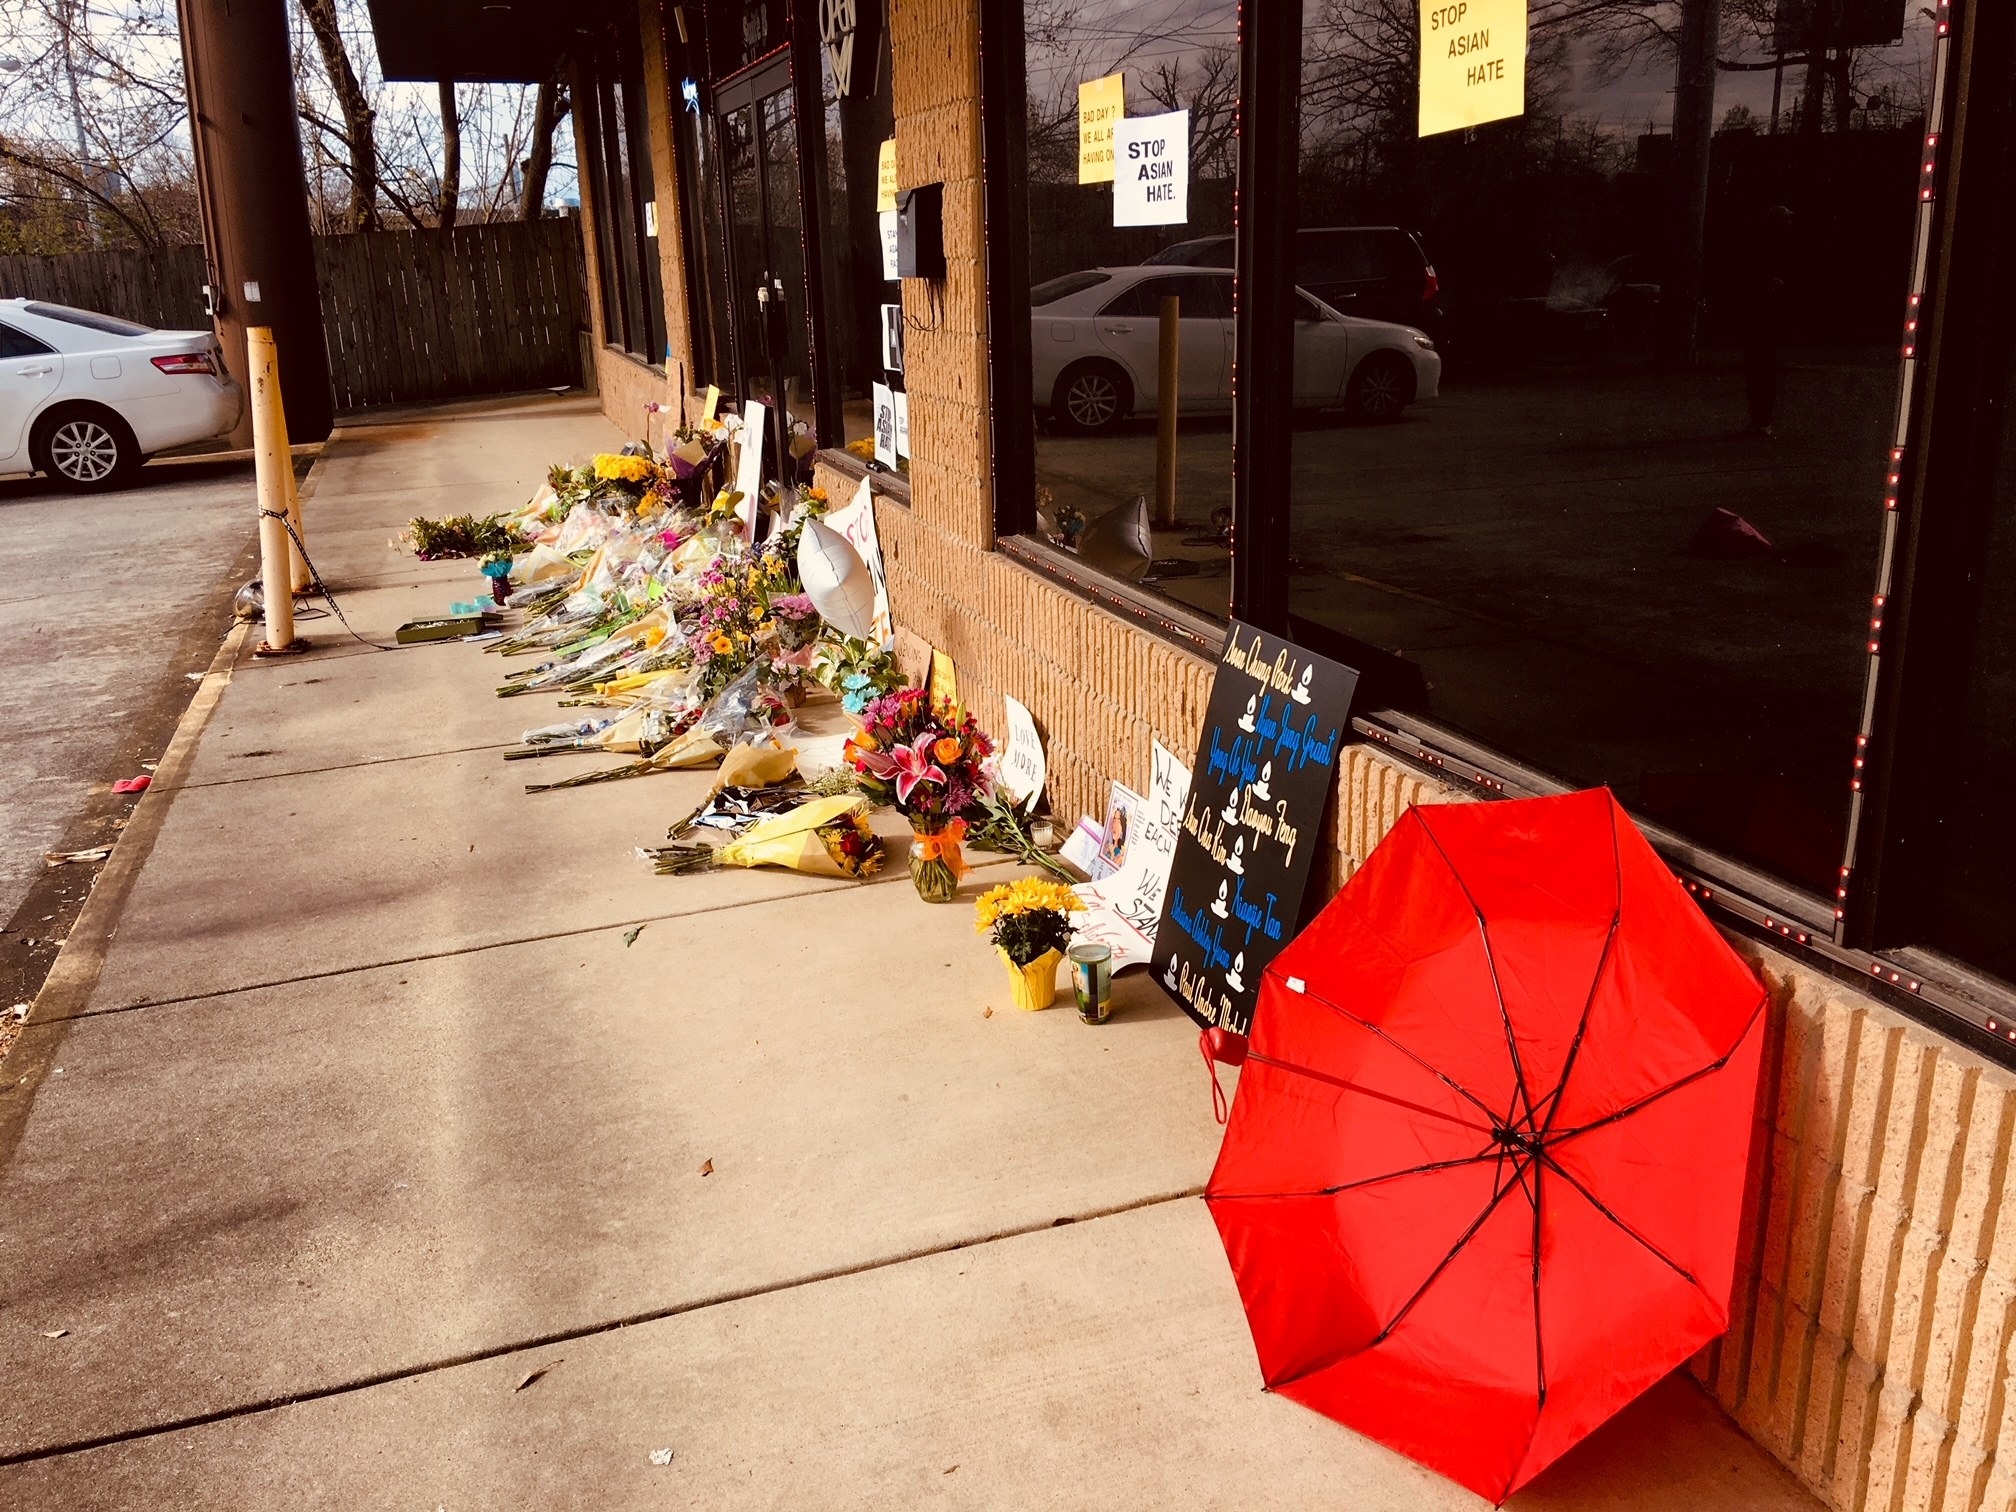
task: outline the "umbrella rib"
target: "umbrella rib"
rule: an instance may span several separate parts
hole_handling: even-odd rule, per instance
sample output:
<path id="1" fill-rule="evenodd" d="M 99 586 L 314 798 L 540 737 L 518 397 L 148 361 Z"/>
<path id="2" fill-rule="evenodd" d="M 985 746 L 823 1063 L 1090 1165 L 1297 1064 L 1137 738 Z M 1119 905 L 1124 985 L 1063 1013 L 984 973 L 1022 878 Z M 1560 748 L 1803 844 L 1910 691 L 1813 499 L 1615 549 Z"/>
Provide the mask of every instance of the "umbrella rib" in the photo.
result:
<path id="1" fill-rule="evenodd" d="M 1551 1155 L 1543 1151 L 1539 1158 L 1546 1166 L 1560 1176 L 1599 1212 L 1687 1282 L 1699 1289 L 1699 1282 L 1691 1272 L 1667 1255 L 1648 1239 L 1616 1214 L 1580 1181 L 1556 1161 Z"/>
<path id="2" fill-rule="evenodd" d="M 1556 1086 L 1548 1100 L 1548 1114 L 1542 1130 L 1543 1138 L 1550 1133 L 1564 1097 L 1569 1077 L 1576 1064 L 1593 1009 L 1594 1000 L 1608 965 L 1616 938 L 1621 928 L 1621 858 L 1616 821 L 1617 809 L 1613 800 L 1608 810 L 1613 856 L 1613 880 L 1616 900 L 1604 946 L 1593 974 L 1590 988 Z"/>
<path id="3" fill-rule="evenodd" d="M 1354 1091 L 1428 1116 L 1446 1121 L 1480 1134 L 1491 1132 L 1488 1128 L 1457 1118 L 1453 1114 L 1386 1093 L 1295 1063 L 1286 1061 L 1249 1049 L 1247 1059 L 1305 1076 L 1344 1090 Z"/>
<path id="4" fill-rule="evenodd" d="M 1518 1182 L 1515 1172 L 1515 1180 L 1498 1188 L 1489 1202 L 1422 1283 L 1378 1334 L 1357 1350 L 1333 1351 L 1293 1375 L 1267 1382 L 1270 1389 L 1277 1389 L 1331 1367 L 1350 1355 L 1377 1347 L 1394 1331 L 1426 1292 L 1466 1246 Z"/>
<path id="5" fill-rule="evenodd" d="M 1570 1075 L 1575 1067 L 1593 1009 L 1594 1000 L 1608 966 L 1614 944 L 1621 927 L 1621 903 L 1613 915 L 1577 1028 L 1565 1057 L 1561 1076 L 1553 1092 L 1544 1100 L 1548 1103 L 1548 1113 L 1541 1131 L 1543 1139 L 1551 1135 L 1553 1124 L 1563 1100 Z"/>
<path id="6" fill-rule="evenodd" d="M 1758 1016 L 1765 1008 L 1769 998 L 1761 993 L 1750 1019 L 1729 1050 L 1713 1062 L 1642 1098 L 1590 1123 L 1566 1130 L 1551 1137 L 1547 1142 L 1551 1146 L 1607 1126 L 1633 1115 L 1650 1105 L 1725 1067 L 1755 1025 Z"/>
<path id="7" fill-rule="evenodd" d="M 1476 1095 L 1379 1026 L 1344 1007 L 1311 988 L 1305 986 L 1303 994 L 1340 1014 L 1390 1045 L 1477 1107 L 1494 1128 L 1502 1123 L 1496 1113 Z"/>
<path id="8" fill-rule="evenodd" d="M 1486 919 L 1463 878 L 1426 821 L 1419 820 L 1422 829 L 1428 836 L 1469 905 L 1476 919 L 1514 1073 L 1520 1101 L 1524 1103 L 1529 1124 L 1533 1115 L 1532 1097 L 1526 1081 L 1514 1031 L 1506 1005 Z M 1412 812 L 1419 816 L 1418 808 Z"/>
<path id="9" fill-rule="evenodd" d="M 1485 1208 L 1458 1239 L 1441 1261 L 1367 1347 L 1374 1347 L 1389 1337 L 1433 1284 L 1474 1236 L 1516 1185 L 1523 1186 L 1523 1166 L 1515 1159 L 1513 1180 L 1500 1187 Z"/>
<path id="10" fill-rule="evenodd" d="M 1236 1193 L 1214 1192 L 1206 1194 L 1210 1200 L 1264 1200 L 1327 1197 L 1409 1176 L 1431 1173 L 1482 1163 L 1497 1158 L 1498 1147 L 1478 1154 L 1429 1163 L 1319 1189 L 1305 1191 Z"/>
<path id="11" fill-rule="evenodd" d="M 1529 1197 L 1533 1211 L 1532 1246 L 1533 1250 L 1532 1275 L 1534 1332 L 1537 1384 L 1537 1409 L 1544 1409 L 1547 1397 L 1547 1385 L 1541 1312 L 1542 1203 L 1540 1189 L 1543 1160 L 1530 1162 L 1533 1182 Z M 1520 1179 L 1523 1188 L 1524 1178 L 1523 1173 Z"/>

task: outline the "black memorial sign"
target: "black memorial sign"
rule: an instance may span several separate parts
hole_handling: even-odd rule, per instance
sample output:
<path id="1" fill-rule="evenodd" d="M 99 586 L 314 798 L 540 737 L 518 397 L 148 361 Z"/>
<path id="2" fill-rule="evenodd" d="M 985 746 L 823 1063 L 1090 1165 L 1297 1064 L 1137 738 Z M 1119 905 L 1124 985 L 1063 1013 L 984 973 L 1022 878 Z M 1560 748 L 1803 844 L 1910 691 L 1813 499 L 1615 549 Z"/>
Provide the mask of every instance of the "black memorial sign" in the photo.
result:
<path id="1" fill-rule="evenodd" d="M 1247 1034 L 1263 971 L 1297 929 L 1326 804 L 1358 677 L 1357 672 L 1234 620 L 1218 665 L 1170 874 L 1151 967 L 1156 977 L 1198 1023 Z"/>

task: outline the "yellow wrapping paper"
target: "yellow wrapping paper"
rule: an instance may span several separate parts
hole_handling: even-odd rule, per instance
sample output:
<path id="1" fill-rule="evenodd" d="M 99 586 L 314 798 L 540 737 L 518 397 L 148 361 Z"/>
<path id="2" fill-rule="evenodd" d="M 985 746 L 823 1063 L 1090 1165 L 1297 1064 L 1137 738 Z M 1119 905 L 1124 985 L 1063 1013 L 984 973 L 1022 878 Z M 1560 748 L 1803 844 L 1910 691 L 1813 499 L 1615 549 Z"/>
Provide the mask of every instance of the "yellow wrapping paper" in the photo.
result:
<path id="1" fill-rule="evenodd" d="M 736 746 L 725 755 L 714 785 L 715 792 L 725 787 L 754 788 L 767 786 L 786 780 L 796 769 L 796 747 L 782 747 L 770 744 L 743 744 Z"/>
<path id="2" fill-rule="evenodd" d="M 715 851 L 716 864 L 747 867 L 774 865 L 814 875 L 844 878 L 850 876 L 833 858 L 815 832 L 820 827 L 866 807 L 861 796 L 844 794 L 813 799 L 798 808 L 762 821 L 741 836 Z"/>

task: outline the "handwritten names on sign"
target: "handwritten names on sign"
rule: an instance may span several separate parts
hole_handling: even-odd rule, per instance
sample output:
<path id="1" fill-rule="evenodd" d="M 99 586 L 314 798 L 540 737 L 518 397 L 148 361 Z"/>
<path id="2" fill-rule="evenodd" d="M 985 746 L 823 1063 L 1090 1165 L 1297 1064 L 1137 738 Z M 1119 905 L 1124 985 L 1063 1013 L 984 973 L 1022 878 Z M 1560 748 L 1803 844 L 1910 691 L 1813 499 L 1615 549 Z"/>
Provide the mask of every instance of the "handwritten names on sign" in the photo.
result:
<path id="1" fill-rule="evenodd" d="M 1186 799 L 1152 960 L 1155 977 L 1200 1024 L 1248 1034 L 1262 973 L 1297 927 L 1358 673 L 1236 620 L 1230 627 L 1217 671 Z"/>

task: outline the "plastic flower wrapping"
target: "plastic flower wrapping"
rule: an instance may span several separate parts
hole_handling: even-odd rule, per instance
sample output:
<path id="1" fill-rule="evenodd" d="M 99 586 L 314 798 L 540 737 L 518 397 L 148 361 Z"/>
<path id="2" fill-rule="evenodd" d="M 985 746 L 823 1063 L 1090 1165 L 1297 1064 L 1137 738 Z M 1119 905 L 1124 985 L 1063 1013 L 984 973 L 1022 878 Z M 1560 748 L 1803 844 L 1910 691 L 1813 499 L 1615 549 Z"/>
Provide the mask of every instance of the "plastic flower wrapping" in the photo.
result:
<path id="1" fill-rule="evenodd" d="M 838 794 L 814 798 L 783 813 L 761 820 L 717 849 L 705 846 L 667 847 L 653 853 L 659 872 L 673 874 L 733 867 L 777 866 L 813 875 L 856 879 L 871 876 L 881 868 L 885 854 L 882 842 L 869 825 L 867 800 L 857 794 Z"/>

